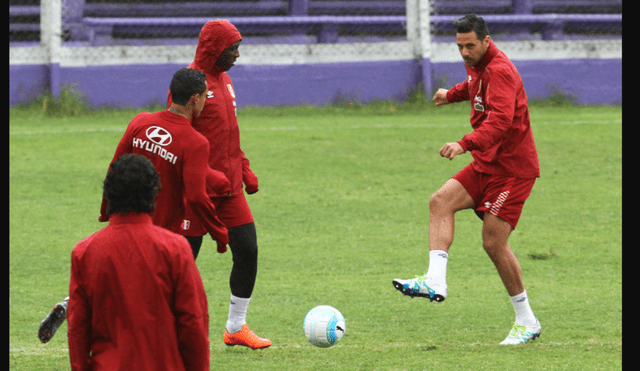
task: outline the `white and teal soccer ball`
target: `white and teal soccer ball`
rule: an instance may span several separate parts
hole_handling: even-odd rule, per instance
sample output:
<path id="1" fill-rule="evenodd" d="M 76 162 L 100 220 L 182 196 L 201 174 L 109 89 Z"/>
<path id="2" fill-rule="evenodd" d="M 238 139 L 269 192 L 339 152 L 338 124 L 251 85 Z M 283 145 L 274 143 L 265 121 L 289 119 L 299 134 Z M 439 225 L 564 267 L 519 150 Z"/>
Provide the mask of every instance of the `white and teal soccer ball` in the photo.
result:
<path id="1" fill-rule="evenodd" d="M 321 305 L 314 308 L 308 312 L 304 320 L 303 325 L 304 332 L 308 340 L 317 347 L 326 348 L 333 346 L 344 336 L 346 329 L 346 322 L 344 316 L 336 309 L 327 305 Z"/>

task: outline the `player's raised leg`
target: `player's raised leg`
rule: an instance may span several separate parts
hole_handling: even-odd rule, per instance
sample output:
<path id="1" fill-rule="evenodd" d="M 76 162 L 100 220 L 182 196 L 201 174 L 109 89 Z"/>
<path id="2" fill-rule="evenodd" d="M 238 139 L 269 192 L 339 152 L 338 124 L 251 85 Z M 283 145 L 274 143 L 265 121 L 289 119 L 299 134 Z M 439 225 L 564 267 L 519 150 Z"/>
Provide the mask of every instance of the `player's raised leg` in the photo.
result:
<path id="1" fill-rule="evenodd" d="M 475 207 L 475 202 L 463 185 L 457 179 L 450 179 L 435 193 L 431 197 L 429 203 L 430 212 L 429 229 L 429 241 L 430 251 L 437 250 L 447 252 L 453 242 L 455 225 L 455 213 L 461 210 Z"/>
<path id="2" fill-rule="evenodd" d="M 446 272 L 449 248 L 453 242 L 455 226 L 455 212 L 465 209 L 473 208 L 475 204 L 473 199 L 461 183 L 455 179 L 450 179 L 435 193 L 431 196 L 429 204 L 430 211 L 429 230 L 429 243 L 430 249 L 428 270 L 425 275 L 406 280 L 398 279 L 393 280 L 394 287 L 405 295 L 424 297 L 437 302 L 444 301 L 447 295 Z"/>

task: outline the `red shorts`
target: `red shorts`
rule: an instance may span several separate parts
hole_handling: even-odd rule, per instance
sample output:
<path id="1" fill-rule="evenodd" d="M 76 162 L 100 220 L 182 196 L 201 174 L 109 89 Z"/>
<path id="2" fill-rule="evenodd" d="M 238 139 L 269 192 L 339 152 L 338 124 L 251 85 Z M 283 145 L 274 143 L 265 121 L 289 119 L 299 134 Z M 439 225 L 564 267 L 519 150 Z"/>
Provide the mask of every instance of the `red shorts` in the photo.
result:
<path id="1" fill-rule="evenodd" d="M 254 221 L 249 207 L 244 194 L 227 197 L 215 197 L 211 198 L 215 208 L 218 218 L 227 228 L 231 228 L 242 225 L 255 222 Z M 203 236 L 208 233 L 204 227 L 204 224 L 200 222 L 188 209 L 185 214 L 185 219 L 182 225 L 182 235 L 189 236 Z"/>
<path id="2" fill-rule="evenodd" d="M 495 215 L 506 221 L 515 229 L 521 214 L 524 203 L 530 194 L 536 179 L 532 178 L 524 179 L 480 173 L 474 170 L 469 164 L 452 178 L 460 182 L 475 202 L 475 212 L 482 220 L 485 212 Z"/>

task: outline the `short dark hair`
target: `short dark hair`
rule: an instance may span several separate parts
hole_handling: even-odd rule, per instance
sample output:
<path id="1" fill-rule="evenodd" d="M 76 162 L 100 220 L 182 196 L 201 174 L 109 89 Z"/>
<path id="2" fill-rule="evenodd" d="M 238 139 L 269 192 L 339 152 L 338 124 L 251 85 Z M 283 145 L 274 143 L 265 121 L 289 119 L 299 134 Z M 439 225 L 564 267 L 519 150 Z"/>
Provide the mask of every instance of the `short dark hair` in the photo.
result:
<path id="1" fill-rule="evenodd" d="M 475 31 L 479 40 L 483 40 L 489 33 L 488 28 L 483 18 L 474 14 L 469 14 L 465 16 L 454 21 L 454 25 L 456 33 L 467 33 L 473 31 Z"/>
<path id="2" fill-rule="evenodd" d="M 187 104 L 190 98 L 195 94 L 202 94 L 207 88 L 206 74 L 203 72 L 195 69 L 187 68 L 182 68 L 176 72 L 173 76 L 170 86 L 171 97 L 172 101 L 178 104 L 183 105 Z"/>
<path id="3" fill-rule="evenodd" d="M 157 172 L 152 162 L 148 159 L 141 155 L 135 154 L 125 154 L 114 161 L 111 165 L 103 184 L 103 197 L 108 201 L 107 214 L 118 213 L 125 214 L 129 212 L 151 212 L 156 209 L 154 202 L 161 185 Z"/>

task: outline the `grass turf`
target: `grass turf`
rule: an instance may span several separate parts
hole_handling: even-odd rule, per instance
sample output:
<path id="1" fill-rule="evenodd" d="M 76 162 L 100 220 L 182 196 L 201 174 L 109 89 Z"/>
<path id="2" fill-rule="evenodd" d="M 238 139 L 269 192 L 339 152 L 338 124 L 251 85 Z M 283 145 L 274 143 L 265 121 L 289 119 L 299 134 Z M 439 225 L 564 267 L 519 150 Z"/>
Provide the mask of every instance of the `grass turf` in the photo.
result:
<path id="1" fill-rule="evenodd" d="M 543 324 L 542 337 L 529 345 L 506 347 L 497 345 L 507 334 L 514 318 L 512 306 L 496 271 L 481 247 L 480 223 L 471 210 L 458 213 L 448 272 L 449 297 L 441 304 L 405 297 L 394 290 L 390 280 L 424 274 L 427 266 L 428 197 L 472 159 L 468 153 L 448 162 L 438 156 L 438 148 L 470 131 L 467 104 L 428 109 L 379 104 L 372 108 L 362 107 L 239 109 L 243 148 L 261 182 L 258 194 L 247 196 L 256 221 L 260 251 L 259 275 L 247 319 L 255 332 L 274 341 L 272 348 L 260 351 L 222 345 L 222 334 L 228 311 L 231 254 L 216 254 L 214 242 L 206 238 L 197 262 L 209 298 L 212 369 L 264 370 L 329 368 L 347 370 L 490 370 L 511 368 L 545 370 L 622 369 L 622 149 L 621 108 L 532 105 L 531 114 L 542 174 L 525 206 L 519 225 L 509 240 L 522 267 L 533 310 Z M 77 241 L 105 225 L 97 222 L 104 174 L 126 126 L 137 110 L 108 111 L 56 117 L 46 116 L 33 109 L 11 109 L 10 114 L 10 302 L 10 370 L 65 370 L 69 368 L 65 323 L 49 344 L 39 344 L 36 334 L 39 323 L 53 305 L 67 294 L 71 250 Z M 347 319 L 347 333 L 338 345 L 327 350 L 312 347 L 302 333 L 302 321 L 307 311 L 319 304 L 335 305 Z"/>

